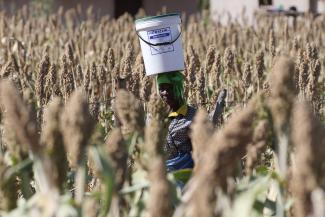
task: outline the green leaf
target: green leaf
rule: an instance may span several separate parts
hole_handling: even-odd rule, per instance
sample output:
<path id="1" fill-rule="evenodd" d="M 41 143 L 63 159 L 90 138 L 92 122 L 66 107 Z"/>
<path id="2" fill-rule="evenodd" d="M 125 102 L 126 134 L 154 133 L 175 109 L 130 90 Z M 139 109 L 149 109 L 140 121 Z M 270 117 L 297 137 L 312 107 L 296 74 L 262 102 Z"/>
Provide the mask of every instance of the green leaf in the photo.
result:
<path id="1" fill-rule="evenodd" d="M 256 172 L 259 176 L 260 175 L 264 176 L 269 174 L 269 168 L 265 166 L 261 166 L 256 168 Z"/>
<path id="2" fill-rule="evenodd" d="M 264 206 L 264 202 L 260 201 L 261 200 L 256 200 L 254 203 L 253 208 L 260 214 L 264 213 L 263 212 Z"/>
<path id="3" fill-rule="evenodd" d="M 4 177 L 1 178 L 8 179 L 14 175 L 17 175 L 23 172 L 28 172 L 32 170 L 33 160 L 29 158 L 26 158 L 26 159 L 19 163 L 9 168 L 6 172 Z"/>
<path id="4" fill-rule="evenodd" d="M 150 182 L 144 182 L 142 183 L 141 183 L 128 187 L 123 188 L 120 192 L 122 194 L 127 194 L 131 193 L 144 189 L 148 188 L 150 186 L 149 183 Z"/>
<path id="5" fill-rule="evenodd" d="M 114 171 L 109 163 L 109 162 L 103 151 L 99 151 L 98 147 L 93 146 L 89 148 L 93 157 L 95 166 L 100 173 L 101 177 L 100 177 L 104 183 L 105 185 L 105 192 L 102 193 L 101 202 L 101 211 L 100 216 L 106 216 L 109 211 L 113 194 L 114 184 L 114 177 L 115 179 Z"/>
<path id="6" fill-rule="evenodd" d="M 207 93 L 208 99 L 212 99 L 211 98 L 214 92 L 214 90 L 213 90 L 209 87 L 208 86 Z"/>
<path id="7" fill-rule="evenodd" d="M 192 169 L 180 169 L 182 170 L 178 170 L 174 172 L 172 172 L 172 174 L 176 181 L 180 181 L 184 183 L 188 183 L 187 182 L 191 177 L 192 173 Z"/>
<path id="8" fill-rule="evenodd" d="M 232 216 L 240 216 L 245 217 L 258 216 L 258 215 L 263 209 L 265 205 L 261 202 L 260 198 L 263 198 L 267 193 L 267 188 L 268 190 L 270 183 L 271 178 L 268 176 L 265 177 L 259 177 L 255 180 L 247 184 L 249 185 L 246 186 L 249 186 L 246 191 L 241 192 L 236 198 L 234 202 L 234 204 L 231 217 Z"/>

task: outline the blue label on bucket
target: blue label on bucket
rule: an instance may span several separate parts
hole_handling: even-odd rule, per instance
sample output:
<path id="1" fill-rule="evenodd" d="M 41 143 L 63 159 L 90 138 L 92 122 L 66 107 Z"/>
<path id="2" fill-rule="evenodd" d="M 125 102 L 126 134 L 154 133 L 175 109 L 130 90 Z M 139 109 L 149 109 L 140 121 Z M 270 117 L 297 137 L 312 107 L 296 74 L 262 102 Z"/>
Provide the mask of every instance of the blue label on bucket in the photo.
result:
<path id="1" fill-rule="evenodd" d="M 162 33 L 164 34 L 161 34 L 150 36 L 150 39 L 152 39 L 164 37 L 167 37 L 171 34 L 167 33 Z"/>
<path id="2" fill-rule="evenodd" d="M 172 36 L 171 32 L 170 27 L 168 27 L 164 28 L 147 31 L 148 39 L 150 43 L 155 44 L 169 42 L 173 41 L 172 40 Z M 152 55 L 155 55 L 168 52 L 172 52 L 174 51 L 174 47 L 173 44 L 167 44 L 169 45 L 154 46 L 150 46 Z"/>

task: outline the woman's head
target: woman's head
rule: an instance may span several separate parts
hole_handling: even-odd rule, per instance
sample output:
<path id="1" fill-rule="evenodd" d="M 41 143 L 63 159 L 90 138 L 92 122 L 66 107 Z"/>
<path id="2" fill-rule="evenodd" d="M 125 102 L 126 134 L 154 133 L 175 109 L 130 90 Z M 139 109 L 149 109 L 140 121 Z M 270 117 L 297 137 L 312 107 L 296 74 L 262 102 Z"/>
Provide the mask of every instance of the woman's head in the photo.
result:
<path id="1" fill-rule="evenodd" d="M 178 109 L 178 106 L 182 105 L 184 102 L 183 90 L 184 76 L 180 71 L 176 71 L 174 72 L 170 72 L 158 74 L 157 78 L 157 82 L 159 93 L 160 95 L 167 104 L 173 109 Z"/>

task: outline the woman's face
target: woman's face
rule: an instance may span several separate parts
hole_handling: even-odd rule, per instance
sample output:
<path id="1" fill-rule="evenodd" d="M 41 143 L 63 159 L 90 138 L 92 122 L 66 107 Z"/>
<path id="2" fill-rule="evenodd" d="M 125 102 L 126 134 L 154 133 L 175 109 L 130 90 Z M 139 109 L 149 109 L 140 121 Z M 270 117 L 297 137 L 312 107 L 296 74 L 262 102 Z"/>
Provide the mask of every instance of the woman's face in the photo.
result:
<path id="1" fill-rule="evenodd" d="M 175 98 L 173 91 L 173 84 L 164 83 L 159 85 L 159 93 L 164 102 L 166 102 L 170 107 L 174 109 L 177 104 L 177 100 Z"/>

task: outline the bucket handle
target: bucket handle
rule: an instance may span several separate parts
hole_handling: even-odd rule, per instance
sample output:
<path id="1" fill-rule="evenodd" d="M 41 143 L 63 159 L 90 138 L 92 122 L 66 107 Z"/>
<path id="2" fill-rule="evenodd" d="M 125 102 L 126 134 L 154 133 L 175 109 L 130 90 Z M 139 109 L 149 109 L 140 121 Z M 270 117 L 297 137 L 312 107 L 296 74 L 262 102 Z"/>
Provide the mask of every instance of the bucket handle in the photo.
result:
<path id="1" fill-rule="evenodd" d="M 157 43 L 155 44 L 149 42 L 142 38 L 138 33 L 138 31 L 136 31 L 136 33 L 141 40 L 147 44 L 151 46 L 159 46 L 168 45 L 172 44 L 177 41 L 181 34 L 181 30 L 180 32 L 176 38 L 170 42 Z"/>

